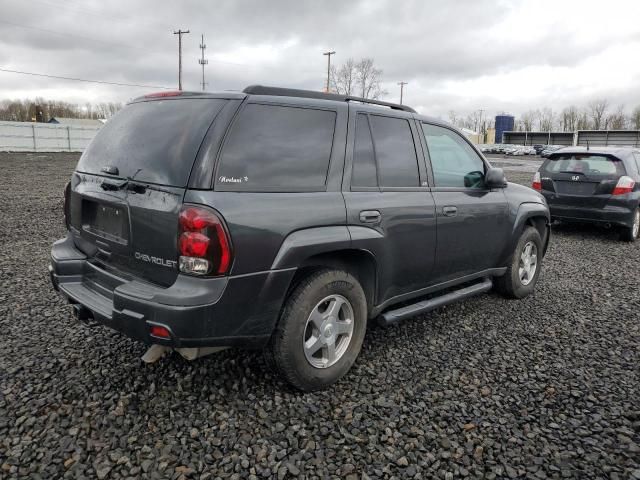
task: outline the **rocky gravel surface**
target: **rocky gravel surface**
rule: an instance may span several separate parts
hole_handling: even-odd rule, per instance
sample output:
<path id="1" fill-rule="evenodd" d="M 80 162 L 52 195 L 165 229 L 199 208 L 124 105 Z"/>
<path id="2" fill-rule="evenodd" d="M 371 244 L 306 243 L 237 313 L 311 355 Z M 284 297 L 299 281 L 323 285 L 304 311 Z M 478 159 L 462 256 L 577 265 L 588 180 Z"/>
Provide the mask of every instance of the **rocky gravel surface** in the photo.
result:
<path id="1" fill-rule="evenodd" d="M 615 232 L 589 227 L 556 225 L 536 295 L 521 301 L 507 301 L 492 293 L 389 328 L 374 327 L 368 332 L 360 359 L 347 377 L 327 391 L 307 395 L 292 391 L 266 370 L 261 354 L 231 350 L 190 363 L 175 355 L 149 366 L 139 361 L 145 347 L 104 328 L 89 329 L 72 321 L 69 308 L 50 288 L 47 271 L 50 244 L 63 235 L 61 212 L 63 187 L 77 159 L 77 154 L 0 154 L 0 478 L 96 478 L 103 479 L 136 478 L 208 479 L 221 478 L 502 478 L 575 478 L 640 479 L 640 245 L 621 243 Z M 507 172 L 511 180 L 530 183 L 531 173 Z"/>

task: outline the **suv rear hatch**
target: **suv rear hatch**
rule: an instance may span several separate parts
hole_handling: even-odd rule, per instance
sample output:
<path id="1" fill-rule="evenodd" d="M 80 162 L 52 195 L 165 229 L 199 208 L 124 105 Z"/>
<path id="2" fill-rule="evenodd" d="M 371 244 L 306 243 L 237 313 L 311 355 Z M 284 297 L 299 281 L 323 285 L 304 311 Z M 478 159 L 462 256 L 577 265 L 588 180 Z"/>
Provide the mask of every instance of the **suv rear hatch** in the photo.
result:
<path id="1" fill-rule="evenodd" d="M 174 282 L 178 274 L 177 257 L 178 216 L 191 171 L 199 149 L 208 130 L 226 103 L 224 99 L 184 97 L 142 100 L 130 104 L 103 126 L 81 157 L 72 178 L 68 201 L 68 225 L 76 245 L 96 266 L 121 278 L 136 276 L 167 287 Z"/>
<path id="2" fill-rule="evenodd" d="M 553 204 L 592 208 L 603 208 L 610 198 L 619 179 L 626 174 L 624 163 L 619 159 L 612 156 L 587 154 L 563 154 L 553 155 L 545 161 L 540 170 L 542 191 L 556 193 L 551 198 L 547 197 L 549 204 Z"/>

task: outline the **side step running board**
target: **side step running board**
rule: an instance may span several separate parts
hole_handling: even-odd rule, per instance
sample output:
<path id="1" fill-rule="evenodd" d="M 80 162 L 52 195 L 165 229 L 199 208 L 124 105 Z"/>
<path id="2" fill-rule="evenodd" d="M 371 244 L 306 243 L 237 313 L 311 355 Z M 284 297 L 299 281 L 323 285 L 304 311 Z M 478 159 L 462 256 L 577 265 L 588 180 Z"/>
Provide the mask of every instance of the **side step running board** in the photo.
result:
<path id="1" fill-rule="evenodd" d="M 436 297 L 383 313 L 379 318 L 380 325 L 390 325 L 404 319 L 433 310 L 442 306 L 455 302 L 489 291 L 492 287 L 493 283 L 490 278 L 485 278 L 482 282 Z"/>

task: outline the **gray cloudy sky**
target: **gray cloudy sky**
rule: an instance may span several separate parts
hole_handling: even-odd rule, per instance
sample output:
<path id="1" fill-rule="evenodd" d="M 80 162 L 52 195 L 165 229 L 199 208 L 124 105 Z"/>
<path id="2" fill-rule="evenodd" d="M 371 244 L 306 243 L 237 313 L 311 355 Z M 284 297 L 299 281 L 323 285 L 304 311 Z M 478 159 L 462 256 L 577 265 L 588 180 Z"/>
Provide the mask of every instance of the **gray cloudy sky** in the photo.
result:
<path id="1" fill-rule="evenodd" d="M 387 100 L 399 100 L 398 81 L 407 81 L 406 102 L 427 114 L 446 117 L 449 109 L 463 115 L 481 107 L 491 115 L 502 110 L 517 114 L 530 108 L 548 106 L 558 110 L 570 103 L 584 104 L 596 97 L 607 97 L 613 105 L 626 104 L 628 111 L 640 101 L 640 0 L 468 0 L 365 1 L 241 0 L 180 1 L 140 0 L 85 1 L 77 0 L 0 0 L 0 68 L 116 82 L 171 86 L 177 85 L 177 40 L 173 29 L 191 29 L 183 39 L 184 89 L 199 90 L 200 68 L 198 64 L 200 35 L 205 34 L 208 90 L 240 89 L 255 83 L 322 90 L 326 73 L 326 58 L 321 53 L 329 48 L 338 52 L 331 60 L 339 63 L 349 58 L 372 57 L 384 73 Z M 41 96 L 78 102 L 123 101 L 155 89 L 90 84 L 0 72 L 0 99 Z"/>

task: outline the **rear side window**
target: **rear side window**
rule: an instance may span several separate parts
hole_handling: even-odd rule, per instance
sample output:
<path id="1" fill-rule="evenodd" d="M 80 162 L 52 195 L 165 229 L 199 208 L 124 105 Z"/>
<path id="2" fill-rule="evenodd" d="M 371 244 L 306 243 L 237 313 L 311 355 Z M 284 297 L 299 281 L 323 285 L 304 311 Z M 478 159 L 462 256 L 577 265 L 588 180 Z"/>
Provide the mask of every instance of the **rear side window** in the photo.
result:
<path id="1" fill-rule="evenodd" d="M 106 167 L 114 167 L 118 169 L 118 176 L 124 178 L 130 177 L 145 182 L 181 187 L 186 186 L 198 150 L 209 127 L 226 102 L 221 99 L 175 99 L 170 100 L 138 102 L 128 105 L 102 127 L 83 154 L 76 169 L 80 172 L 103 175 L 102 169 Z"/>
<path id="2" fill-rule="evenodd" d="M 579 154 L 577 155 L 560 155 L 547 160 L 543 167 L 544 171 L 551 174 L 556 173 L 582 174 L 586 176 L 613 177 L 617 177 L 627 174 L 622 160 L 600 155 Z"/>
<path id="3" fill-rule="evenodd" d="M 377 158 L 381 187 L 419 187 L 419 175 L 416 151 L 410 126 L 408 121 L 404 119 L 374 115 L 369 115 L 373 136 L 375 152 Z"/>
<path id="4" fill-rule="evenodd" d="M 473 149 L 460 135 L 446 128 L 428 124 L 422 124 L 431 162 L 434 178 L 435 187 L 478 188 L 484 188 L 483 176 L 485 172 L 484 163 L 477 153 Z"/>
<path id="5" fill-rule="evenodd" d="M 368 117 L 363 114 L 358 114 L 356 124 L 356 128 L 353 167 L 352 180 L 351 184 L 355 187 L 378 187 L 377 176 L 377 170 L 374 153 L 373 143 L 369 126 Z"/>
<path id="6" fill-rule="evenodd" d="M 216 173 L 216 188 L 220 190 L 271 191 L 316 191 L 325 189 L 328 168 L 332 148 L 336 117 L 336 112 L 308 108 L 255 104 L 249 104 L 242 110 L 225 143 Z"/>

